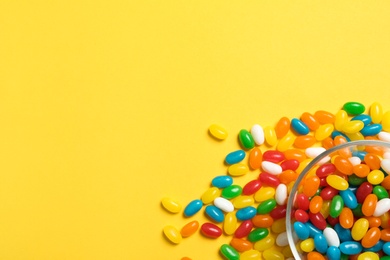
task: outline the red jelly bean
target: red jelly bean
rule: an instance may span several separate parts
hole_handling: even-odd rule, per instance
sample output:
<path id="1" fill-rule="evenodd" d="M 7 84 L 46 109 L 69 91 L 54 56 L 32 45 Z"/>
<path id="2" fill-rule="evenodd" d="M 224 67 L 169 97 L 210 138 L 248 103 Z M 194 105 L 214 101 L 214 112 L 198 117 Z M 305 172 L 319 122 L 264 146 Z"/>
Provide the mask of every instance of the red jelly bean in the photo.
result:
<path id="1" fill-rule="evenodd" d="M 339 223 L 339 217 L 334 218 L 330 216 L 328 216 L 327 219 L 327 223 L 331 225 L 332 226 L 334 226 Z"/>
<path id="2" fill-rule="evenodd" d="M 260 172 L 259 178 L 262 183 L 270 186 L 276 187 L 280 184 L 280 180 L 277 178 L 278 177 L 269 173 L 263 172 L 261 174 Z"/>
<path id="3" fill-rule="evenodd" d="M 330 187 L 323 188 L 320 193 L 320 195 L 323 199 L 324 200 L 330 200 L 336 195 L 340 192 L 334 188 L 329 186 Z"/>
<path id="4" fill-rule="evenodd" d="M 297 221 L 304 223 L 308 221 L 309 220 L 309 216 L 307 212 L 301 209 L 297 209 L 295 212 L 294 216 Z"/>
<path id="5" fill-rule="evenodd" d="M 286 217 L 286 205 L 280 205 L 276 206 L 270 213 L 270 216 L 275 220 L 280 219 Z"/>
<path id="6" fill-rule="evenodd" d="M 261 188 L 261 182 L 258 180 L 253 180 L 249 182 L 243 187 L 242 194 L 245 195 L 251 195 L 253 194 Z"/>
<path id="7" fill-rule="evenodd" d="M 240 238 L 246 237 L 251 231 L 253 227 L 253 224 L 251 220 L 244 220 L 236 230 L 235 233 L 235 237 Z"/>
<path id="8" fill-rule="evenodd" d="M 296 202 L 297 208 L 304 210 L 308 210 L 309 208 L 310 202 L 308 196 L 307 196 L 304 194 L 298 194 L 296 197 Z"/>
<path id="9" fill-rule="evenodd" d="M 321 213 L 313 213 L 309 212 L 309 218 L 312 224 L 321 230 L 324 230 L 326 228 L 327 224 L 326 220 L 325 219 Z"/>
<path id="10" fill-rule="evenodd" d="M 358 203 L 363 203 L 365 199 L 368 195 L 372 193 L 373 187 L 369 182 L 363 182 L 359 187 L 356 192 L 356 196 Z"/>
<path id="11" fill-rule="evenodd" d="M 322 177 L 324 178 L 320 178 L 320 185 L 321 187 L 325 187 L 329 186 L 328 182 L 326 181 L 326 177 Z"/>
<path id="12" fill-rule="evenodd" d="M 217 238 L 221 236 L 222 235 L 222 231 L 219 227 L 212 223 L 204 223 L 203 225 L 202 223 L 201 230 L 202 234 L 206 236 L 207 237 L 213 238 Z"/>
<path id="13" fill-rule="evenodd" d="M 334 173 L 336 170 L 336 168 L 334 164 L 330 163 L 328 163 L 321 165 L 316 171 L 316 175 L 320 178 L 326 177 L 330 174 Z"/>
<path id="14" fill-rule="evenodd" d="M 275 150 L 268 150 L 263 153 L 263 161 L 268 161 L 276 163 L 283 162 L 281 161 L 285 160 L 285 156 L 282 152 Z"/>
<path id="15" fill-rule="evenodd" d="M 280 166 L 281 166 L 283 171 L 287 170 L 291 170 L 295 171 L 299 166 L 299 161 L 295 159 L 289 159 L 291 160 L 286 160 L 281 163 Z"/>

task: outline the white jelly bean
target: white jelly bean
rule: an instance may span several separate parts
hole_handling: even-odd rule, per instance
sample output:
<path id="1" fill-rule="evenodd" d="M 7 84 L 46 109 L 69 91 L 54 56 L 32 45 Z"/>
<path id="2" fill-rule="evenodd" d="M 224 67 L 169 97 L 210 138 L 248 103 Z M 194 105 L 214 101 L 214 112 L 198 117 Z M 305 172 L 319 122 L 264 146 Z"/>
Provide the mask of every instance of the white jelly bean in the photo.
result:
<path id="1" fill-rule="evenodd" d="M 267 161 L 263 161 L 261 165 L 262 165 L 262 169 L 266 172 L 275 175 L 279 175 L 283 171 L 281 166 L 275 163 Z"/>
<path id="2" fill-rule="evenodd" d="M 354 156 L 349 158 L 348 159 L 353 166 L 361 164 L 361 159 L 358 157 Z"/>
<path id="3" fill-rule="evenodd" d="M 339 247 L 340 243 L 340 240 L 336 231 L 333 229 L 329 227 L 328 227 L 324 229 L 323 234 L 324 235 L 326 240 L 328 244 L 328 246 L 332 246 Z"/>
<path id="4" fill-rule="evenodd" d="M 288 243 L 287 233 L 285 232 L 283 232 L 279 234 L 276 239 L 276 244 L 279 246 L 286 246 L 290 243 Z"/>
<path id="5" fill-rule="evenodd" d="M 378 137 L 380 140 L 390 142 L 390 133 L 381 131 L 378 135 Z"/>
<path id="6" fill-rule="evenodd" d="M 305 151 L 306 156 L 308 156 L 310 158 L 314 158 L 316 157 L 323 152 L 327 151 L 326 150 L 325 148 L 321 147 L 309 147 L 311 148 L 307 148 Z"/>
<path id="7" fill-rule="evenodd" d="M 278 205 L 284 205 L 286 203 L 287 197 L 287 186 L 284 184 L 279 184 L 276 189 L 275 194 L 275 199 Z"/>
<path id="8" fill-rule="evenodd" d="M 259 145 L 263 144 L 265 139 L 264 135 L 264 131 L 263 129 L 260 125 L 256 124 L 251 128 L 251 134 L 256 144 Z"/>
<path id="9" fill-rule="evenodd" d="M 383 154 L 383 158 L 386 159 L 390 159 L 390 152 L 386 152 Z"/>
<path id="10" fill-rule="evenodd" d="M 214 199 L 214 205 L 218 208 L 225 212 L 233 212 L 234 210 L 234 206 L 231 201 L 230 201 L 226 199 L 221 197 L 218 197 Z"/>
<path id="11" fill-rule="evenodd" d="M 374 217 L 378 217 L 382 215 L 386 212 L 390 210 L 390 198 L 385 198 L 378 201 L 373 215 Z"/>
<path id="12" fill-rule="evenodd" d="M 390 174 L 390 159 L 383 159 L 381 162 L 381 167 L 386 173 Z"/>

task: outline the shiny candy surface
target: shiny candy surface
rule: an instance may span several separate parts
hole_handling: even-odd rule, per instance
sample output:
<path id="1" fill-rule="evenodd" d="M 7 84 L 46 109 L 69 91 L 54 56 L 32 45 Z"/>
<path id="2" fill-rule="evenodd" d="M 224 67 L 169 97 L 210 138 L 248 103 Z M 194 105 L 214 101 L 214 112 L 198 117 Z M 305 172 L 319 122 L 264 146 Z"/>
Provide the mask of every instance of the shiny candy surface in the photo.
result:
<path id="1" fill-rule="evenodd" d="M 212 187 L 208 189 L 202 194 L 201 199 L 204 204 L 208 204 L 214 201 L 214 199 L 220 196 L 221 192 L 217 187 Z"/>
<path id="2" fill-rule="evenodd" d="M 230 245 L 234 248 L 239 252 L 243 252 L 252 249 L 252 243 L 247 240 L 238 238 L 233 238 L 230 243 Z"/>
<path id="3" fill-rule="evenodd" d="M 181 211 L 182 207 L 180 203 L 170 198 L 166 197 L 167 198 L 163 198 L 161 202 L 164 208 L 168 211 L 172 213 L 177 213 Z"/>
<path id="4" fill-rule="evenodd" d="M 261 182 L 258 180 L 253 180 L 249 182 L 243 187 L 242 195 L 251 195 L 257 192 L 261 187 Z"/>
<path id="5" fill-rule="evenodd" d="M 374 123 L 380 123 L 382 121 L 383 115 L 383 110 L 382 105 L 378 102 L 374 102 L 371 106 L 369 112 L 370 116 L 371 116 L 373 124 Z"/>
<path id="6" fill-rule="evenodd" d="M 193 216 L 194 215 L 202 208 L 203 204 L 203 202 L 201 200 L 197 199 L 192 201 L 186 206 L 186 208 L 184 210 L 184 215 L 187 217 Z"/>
<path id="7" fill-rule="evenodd" d="M 335 120 L 334 125 L 336 130 L 341 131 L 345 123 L 348 122 L 348 115 L 346 111 L 344 110 L 339 110 L 335 115 Z"/>
<path id="8" fill-rule="evenodd" d="M 253 125 L 250 132 L 256 145 L 261 145 L 263 144 L 265 140 L 264 131 L 262 127 L 260 125 L 256 124 L 254 125 Z"/>
<path id="9" fill-rule="evenodd" d="M 226 139 L 228 135 L 228 133 L 222 126 L 215 124 L 214 124 L 209 127 L 209 131 L 212 136 L 217 139 L 222 140 Z"/>
<path id="10" fill-rule="evenodd" d="M 224 232 L 228 235 L 232 235 L 235 231 L 237 226 L 237 220 L 236 216 L 234 212 L 230 212 L 225 215 L 225 219 L 223 224 L 223 228 Z"/>
<path id="11" fill-rule="evenodd" d="M 277 150 L 283 152 L 289 149 L 293 144 L 295 139 L 295 135 L 291 134 L 293 133 L 289 133 L 280 139 L 277 145 Z"/>
<path id="12" fill-rule="evenodd" d="M 240 258 L 240 256 L 236 249 L 235 250 L 232 246 L 225 244 L 223 244 L 220 248 L 220 253 L 226 258 L 224 259 L 231 260 L 239 260 Z"/>
<path id="13" fill-rule="evenodd" d="M 367 232 L 368 228 L 369 228 L 369 224 L 368 220 L 364 218 L 359 218 L 354 224 L 351 231 L 352 238 L 356 241 L 358 241 L 362 239 Z"/>
<path id="14" fill-rule="evenodd" d="M 244 149 L 250 149 L 254 147 L 255 146 L 255 142 L 252 136 L 247 130 L 243 129 L 239 132 L 239 139 L 240 143 Z"/>
<path id="15" fill-rule="evenodd" d="M 330 208 L 330 212 L 329 212 L 331 217 L 336 218 L 336 217 L 340 216 L 341 213 L 344 206 L 344 202 L 341 196 L 339 195 L 335 195 L 337 196 L 334 196 L 331 202 Z"/>
<path id="16" fill-rule="evenodd" d="M 302 135 L 307 135 L 310 131 L 309 127 L 302 121 L 296 118 L 293 118 L 291 121 L 291 127 L 297 134 Z"/>
<path id="17" fill-rule="evenodd" d="M 325 139 L 330 136 L 331 136 L 332 132 L 333 132 L 334 128 L 333 124 L 325 124 L 323 125 L 322 125 L 316 130 L 315 135 L 315 139 L 319 141 L 321 141 Z"/>
<path id="18" fill-rule="evenodd" d="M 241 176 L 245 174 L 249 171 L 249 169 L 247 165 L 243 163 L 235 163 L 237 164 L 230 165 L 228 168 L 228 173 L 233 176 Z"/>
<path id="19" fill-rule="evenodd" d="M 216 207 L 225 212 L 230 212 L 234 211 L 234 207 L 231 201 L 230 201 L 226 199 L 221 197 L 218 197 L 214 199 L 214 202 L 213 202 Z"/>
<path id="20" fill-rule="evenodd" d="M 216 225 L 212 223 L 203 223 L 201 227 L 201 231 L 204 236 L 211 238 L 217 238 L 221 236 L 222 234 L 222 230 Z"/>
<path id="21" fill-rule="evenodd" d="M 309 228 L 303 223 L 298 221 L 296 222 L 295 222 L 293 226 L 296 233 L 299 239 L 304 240 L 308 238 L 309 238 L 310 233 Z"/>
<path id="22" fill-rule="evenodd" d="M 255 241 L 254 248 L 259 251 L 263 251 L 268 249 L 272 247 L 275 243 L 275 239 L 274 237 L 269 235 L 263 239 L 260 240 L 256 242 Z"/>
<path id="23" fill-rule="evenodd" d="M 235 164 L 241 162 L 245 157 L 245 151 L 241 150 L 237 150 L 228 154 L 225 158 L 225 162 L 228 164 Z"/>
<path id="24" fill-rule="evenodd" d="M 350 134 L 354 134 L 358 132 L 363 129 L 364 125 L 363 121 L 355 120 L 354 121 L 350 121 L 344 124 L 342 131 L 345 133 Z"/>
<path id="25" fill-rule="evenodd" d="M 195 221 L 192 221 L 183 226 L 180 232 L 183 238 L 184 237 L 188 237 L 195 233 L 199 228 L 199 222 L 197 220 L 193 220 Z"/>
<path id="26" fill-rule="evenodd" d="M 222 190 L 221 196 L 227 199 L 232 199 L 242 194 L 242 190 L 241 186 L 237 185 L 232 185 L 228 187 L 227 187 Z"/>
<path id="27" fill-rule="evenodd" d="M 279 138 L 279 139 L 285 136 L 288 132 L 290 128 L 290 119 L 289 119 L 286 117 L 282 117 L 277 123 L 275 127 L 275 130 L 277 138 Z"/>
<path id="28" fill-rule="evenodd" d="M 316 143 L 316 138 L 310 135 L 305 135 L 301 136 L 298 136 L 294 141 L 293 145 L 297 148 L 304 149 L 310 147 Z"/>
<path id="29" fill-rule="evenodd" d="M 333 229 L 328 227 L 324 229 L 323 234 L 325 236 L 328 246 L 332 246 L 339 247 L 340 243 L 340 241 L 337 232 Z"/>
<path id="30" fill-rule="evenodd" d="M 281 152 L 276 150 L 268 150 L 263 153 L 263 160 L 275 163 L 279 163 L 286 159 L 284 153 Z"/>
<path id="31" fill-rule="evenodd" d="M 224 221 L 224 215 L 223 213 L 220 209 L 213 205 L 207 205 L 205 209 L 205 213 L 214 221 L 219 223 Z"/>
<path id="32" fill-rule="evenodd" d="M 321 110 L 314 112 L 314 116 L 320 124 L 333 124 L 335 120 L 335 115 L 327 111 Z"/>
<path id="33" fill-rule="evenodd" d="M 275 199 L 269 199 L 262 202 L 258 205 L 257 210 L 258 214 L 265 214 L 269 213 L 275 208 L 277 203 Z"/>
<path id="34" fill-rule="evenodd" d="M 376 243 L 380 240 L 381 236 L 381 230 L 377 227 L 371 227 L 364 236 L 361 241 L 362 246 L 365 248 L 369 248 L 375 246 Z"/>
<path id="35" fill-rule="evenodd" d="M 301 116 L 300 118 L 302 122 L 303 122 L 308 126 L 310 130 L 314 131 L 317 130 L 320 125 L 320 124 L 316 118 L 311 114 L 307 112 L 304 112 Z"/>
<path id="36" fill-rule="evenodd" d="M 269 146 L 273 146 L 276 145 L 277 141 L 277 138 L 275 130 L 272 127 L 268 126 L 264 128 L 264 130 L 265 140 Z"/>
<path id="37" fill-rule="evenodd" d="M 218 188 L 225 188 L 233 184 L 233 178 L 229 176 L 223 175 L 219 176 L 217 176 L 212 179 L 212 185 Z"/>
<path id="38" fill-rule="evenodd" d="M 251 242 L 255 242 L 260 240 L 266 237 L 269 233 L 268 229 L 266 228 L 257 228 L 250 232 L 250 234 L 248 236 L 248 240 Z"/>
<path id="39" fill-rule="evenodd" d="M 358 254 L 362 251 L 362 247 L 360 243 L 359 242 L 351 241 L 347 241 L 349 242 L 345 242 L 341 243 L 339 248 L 342 253 L 348 255 L 354 255 Z"/>
<path id="40" fill-rule="evenodd" d="M 245 251 L 245 252 L 241 254 L 240 259 L 241 260 L 257 260 L 261 258 L 261 253 L 259 251 L 251 249 L 252 250 Z"/>
<path id="41" fill-rule="evenodd" d="M 316 234 L 314 237 L 314 245 L 316 250 L 321 253 L 325 253 L 327 251 L 328 247 L 327 241 L 324 235 L 324 234 L 319 233 L 321 234 Z"/>
<path id="42" fill-rule="evenodd" d="M 234 235 L 236 236 L 234 237 L 241 238 L 246 237 L 251 231 L 253 227 L 253 223 L 249 220 L 244 220 L 235 231 Z"/>
<path id="43" fill-rule="evenodd" d="M 265 201 L 273 198 L 275 194 L 276 191 L 275 188 L 271 187 L 261 187 L 255 194 L 254 199 L 259 202 Z"/>
<path id="44" fill-rule="evenodd" d="M 179 244 L 182 240 L 182 237 L 178 229 L 177 230 L 174 226 L 168 225 L 163 228 L 163 232 L 166 238 L 171 242 L 175 244 Z"/>
<path id="45" fill-rule="evenodd" d="M 372 124 L 364 127 L 360 132 L 365 136 L 373 136 L 379 134 L 382 130 L 382 125 L 378 124 Z"/>
<path id="46" fill-rule="evenodd" d="M 240 209 L 236 212 L 236 216 L 238 220 L 242 221 L 245 220 L 249 220 L 253 218 L 256 214 L 256 208 L 255 208 L 251 206 L 247 207 Z"/>
<path id="47" fill-rule="evenodd" d="M 254 204 L 254 200 L 253 196 L 238 196 L 233 200 L 233 204 L 234 208 L 241 209 L 250 206 Z"/>
<path id="48" fill-rule="evenodd" d="M 255 227 L 267 228 L 271 227 L 274 221 L 274 219 L 268 214 L 264 214 L 262 215 L 256 215 L 256 216 L 252 218 L 252 222 Z"/>
<path id="49" fill-rule="evenodd" d="M 346 190 L 349 186 L 348 182 L 344 179 L 341 177 L 337 175 L 330 175 L 326 177 L 326 179 L 327 183 L 332 187 L 338 190 Z"/>
<path id="50" fill-rule="evenodd" d="M 363 215 L 367 216 L 371 216 L 373 215 L 376 208 L 376 207 L 378 200 L 377 196 L 374 194 L 369 194 L 364 200 L 363 204 L 362 205 L 362 211 Z"/>
<path id="51" fill-rule="evenodd" d="M 350 115 L 357 115 L 361 114 L 365 111 L 365 107 L 362 103 L 356 102 L 348 102 L 343 105 L 343 109 Z"/>
<path id="52" fill-rule="evenodd" d="M 263 161 L 261 165 L 263 170 L 268 173 L 275 175 L 280 175 L 278 174 L 282 173 L 282 167 L 278 164 L 271 162 L 267 161 Z"/>
<path id="53" fill-rule="evenodd" d="M 252 149 L 249 155 L 249 165 L 251 169 L 259 169 L 261 167 L 262 157 L 262 151 L 257 147 L 256 147 Z"/>
<path id="54" fill-rule="evenodd" d="M 301 246 L 302 251 L 306 252 L 310 252 L 314 250 L 315 246 L 314 243 L 314 239 L 310 238 L 309 238 L 305 240 L 303 240 L 300 244 L 300 248 Z"/>

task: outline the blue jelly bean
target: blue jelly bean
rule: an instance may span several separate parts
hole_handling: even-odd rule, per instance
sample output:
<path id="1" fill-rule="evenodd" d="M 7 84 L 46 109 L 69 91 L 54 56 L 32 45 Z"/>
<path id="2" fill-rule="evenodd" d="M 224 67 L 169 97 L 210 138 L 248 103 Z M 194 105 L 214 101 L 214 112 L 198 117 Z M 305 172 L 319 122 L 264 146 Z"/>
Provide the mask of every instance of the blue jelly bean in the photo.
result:
<path id="1" fill-rule="evenodd" d="M 297 133 L 301 135 L 307 135 L 310 131 L 309 127 L 303 122 L 300 120 L 296 118 L 293 118 L 291 121 L 291 126 L 293 130 Z"/>
<path id="2" fill-rule="evenodd" d="M 233 178 L 231 176 L 223 175 L 221 176 L 216 176 L 212 181 L 212 185 L 218 188 L 225 188 L 233 184 Z"/>
<path id="3" fill-rule="evenodd" d="M 348 136 L 341 132 L 336 130 L 334 130 L 331 135 L 332 139 L 333 139 L 338 136 L 343 136 L 349 143 L 350 139 Z"/>
<path id="4" fill-rule="evenodd" d="M 328 246 L 325 236 L 323 234 L 319 233 L 314 236 L 314 241 L 315 249 L 319 252 L 323 254 L 327 252 Z"/>
<path id="5" fill-rule="evenodd" d="M 222 210 L 217 207 L 213 205 L 208 205 L 205 209 L 205 213 L 214 221 L 219 223 L 224 221 L 224 214 Z"/>
<path id="6" fill-rule="evenodd" d="M 310 232 L 309 228 L 303 223 L 298 221 L 294 223 L 294 230 L 297 235 L 299 239 L 304 240 L 308 238 L 309 238 Z"/>
<path id="7" fill-rule="evenodd" d="M 384 241 L 380 240 L 372 247 L 368 248 L 363 248 L 363 251 L 378 252 L 381 250 L 382 250 L 383 244 L 384 246 Z"/>
<path id="8" fill-rule="evenodd" d="M 257 209 L 251 206 L 249 206 L 238 210 L 236 213 L 236 216 L 238 220 L 242 221 L 252 219 L 257 213 Z"/>
<path id="9" fill-rule="evenodd" d="M 193 216 L 194 215 L 202 208 L 203 204 L 203 202 L 201 200 L 197 199 L 192 201 L 185 207 L 184 211 L 184 215 L 187 217 Z"/>
<path id="10" fill-rule="evenodd" d="M 383 244 L 382 248 L 383 252 L 387 255 L 390 255 L 390 242 L 387 242 Z"/>
<path id="11" fill-rule="evenodd" d="M 363 161 L 365 156 L 367 153 L 368 152 L 362 151 L 354 151 L 353 150 L 352 155 L 358 157 Z"/>
<path id="12" fill-rule="evenodd" d="M 382 125 L 380 124 L 372 124 L 364 127 L 360 132 L 363 136 L 373 136 L 379 134 L 382 130 Z"/>
<path id="13" fill-rule="evenodd" d="M 363 122 L 364 123 L 364 127 L 365 126 L 369 125 L 372 121 L 371 117 L 369 115 L 365 114 L 361 114 L 359 115 L 358 115 L 352 118 L 351 121 L 355 120 L 359 120 Z"/>
<path id="14" fill-rule="evenodd" d="M 354 193 L 350 189 L 346 189 L 346 190 L 339 191 L 339 195 L 342 197 L 345 206 L 351 209 L 355 209 L 358 205 L 358 202 L 356 197 Z"/>
<path id="15" fill-rule="evenodd" d="M 239 150 L 229 153 L 225 158 L 225 162 L 230 165 L 231 164 L 235 164 L 241 162 L 245 157 L 245 151 L 243 150 Z"/>
<path id="16" fill-rule="evenodd" d="M 326 254 L 328 258 L 328 260 L 339 260 L 341 257 L 341 253 L 338 247 L 334 246 L 330 246 L 327 250 Z"/>
<path id="17" fill-rule="evenodd" d="M 316 234 L 322 234 L 321 230 L 319 229 L 309 222 L 306 222 L 305 224 L 306 226 L 309 230 L 309 236 L 312 238 L 314 238 Z"/>
<path id="18" fill-rule="evenodd" d="M 338 235 L 341 242 L 351 241 L 352 239 L 352 237 L 350 229 L 346 229 L 342 227 L 338 222 L 334 227 L 334 228 Z"/>
<path id="19" fill-rule="evenodd" d="M 362 250 L 363 249 L 361 244 L 360 242 L 352 241 L 348 241 L 346 242 L 342 242 L 339 247 L 340 251 L 344 254 L 348 255 L 352 255 L 359 254 Z"/>

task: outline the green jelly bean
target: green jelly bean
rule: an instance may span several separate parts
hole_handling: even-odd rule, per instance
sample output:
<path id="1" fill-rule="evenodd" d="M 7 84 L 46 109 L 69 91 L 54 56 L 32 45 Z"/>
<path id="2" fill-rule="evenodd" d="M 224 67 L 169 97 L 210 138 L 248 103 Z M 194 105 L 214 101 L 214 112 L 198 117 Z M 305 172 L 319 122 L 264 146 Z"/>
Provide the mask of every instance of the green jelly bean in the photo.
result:
<path id="1" fill-rule="evenodd" d="M 357 207 L 354 209 L 352 209 L 353 215 L 356 217 L 363 217 L 364 215 L 362 212 L 362 204 L 359 203 Z"/>
<path id="2" fill-rule="evenodd" d="M 362 114 L 365 110 L 365 106 L 362 104 L 358 102 L 348 102 L 344 104 L 343 109 L 344 110 L 350 115 L 357 115 Z"/>
<path id="3" fill-rule="evenodd" d="M 337 196 L 334 196 L 331 202 L 330 209 L 329 213 L 331 217 L 335 218 L 339 216 L 340 215 L 342 210 L 344 206 L 344 202 L 341 196 L 339 195 L 335 195 Z"/>
<path id="4" fill-rule="evenodd" d="M 237 185 L 232 185 L 227 187 L 222 190 L 221 196 L 227 199 L 232 199 L 242 194 L 242 190 L 241 186 Z"/>
<path id="5" fill-rule="evenodd" d="M 390 260 L 390 256 L 383 256 L 379 259 L 382 260 Z"/>
<path id="6" fill-rule="evenodd" d="M 349 259 L 349 255 L 341 254 L 340 260 L 348 260 Z"/>
<path id="7" fill-rule="evenodd" d="M 257 210 L 258 214 L 267 214 L 271 212 L 276 206 L 277 203 L 275 199 L 269 199 L 264 201 L 258 205 Z"/>
<path id="8" fill-rule="evenodd" d="M 268 236 L 269 232 L 270 231 L 266 228 L 257 228 L 255 229 L 249 233 L 248 237 L 247 237 L 250 242 L 255 242 L 260 240 Z"/>
<path id="9" fill-rule="evenodd" d="M 378 200 L 380 200 L 384 198 L 389 198 L 389 195 L 386 189 L 382 186 L 375 186 L 373 190 L 373 192 L 378 198 Z"/>
<path id="10" fill-rule="evenodd" d="M 253 138 L 251 134 L 247 130 L 243 129 L 239 132 L 239 140 L 242 146 L 246 149 L 252 149 L 255 145 L 254 139 Z"/>
<path id="11" fill-rule="evenodd" d="M 367 181 L 367 178 L 363 178 L 356 176 L 358 175 L 353 174 L 349 176 L 348 181 L 351 186 L 360 186 L 363 182 Z"/>
<path id="12" fill-rule="evenodd" d="M 223 244 L 220 248 L 220 253 L 226 258 L 224 259 L 231 260 L 239 260 L 240 258 L 240 256 L 238 252 L 231 246 L 227 244 Z"/>

